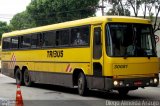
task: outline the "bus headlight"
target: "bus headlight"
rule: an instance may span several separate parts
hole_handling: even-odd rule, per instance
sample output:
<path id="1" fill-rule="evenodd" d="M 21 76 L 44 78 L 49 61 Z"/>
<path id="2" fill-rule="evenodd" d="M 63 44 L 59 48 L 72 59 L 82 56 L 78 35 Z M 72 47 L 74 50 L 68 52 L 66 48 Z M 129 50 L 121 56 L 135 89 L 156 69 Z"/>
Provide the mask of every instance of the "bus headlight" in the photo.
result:
<path id="1" fill-rule="evenodd" d="M 157 83 L 158 81 L 158 79 L 156 78 L 154 78 L 154 83 Z"/>
<path id="2" fill-rule="evenodd" d="M 113 83 L 115 87 L 116 86 L 118 85 L 118 81 L 114 81 Z"/>

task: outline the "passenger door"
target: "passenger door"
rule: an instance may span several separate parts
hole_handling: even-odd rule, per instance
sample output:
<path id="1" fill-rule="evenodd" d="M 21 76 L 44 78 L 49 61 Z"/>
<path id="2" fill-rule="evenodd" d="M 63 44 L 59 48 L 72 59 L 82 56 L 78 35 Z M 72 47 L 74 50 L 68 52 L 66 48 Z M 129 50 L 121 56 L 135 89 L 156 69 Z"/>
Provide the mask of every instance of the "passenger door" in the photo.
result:
<path id="1" fill-rule="evenodd" d="M 93 72 L 92 83 L 92 87 L 98 89 L 103 89 L 104 87 L 104 80 L 102 76 L 103 76 L 103 47 L 102 42 L 103 44 L 102 40 L 103 42 L 102 31 L 102 26 L 100 25 L 97 25 L 93 26 L 93 45 L 92 54 L 93 52 L 92 59 L 92 68 Z"/>

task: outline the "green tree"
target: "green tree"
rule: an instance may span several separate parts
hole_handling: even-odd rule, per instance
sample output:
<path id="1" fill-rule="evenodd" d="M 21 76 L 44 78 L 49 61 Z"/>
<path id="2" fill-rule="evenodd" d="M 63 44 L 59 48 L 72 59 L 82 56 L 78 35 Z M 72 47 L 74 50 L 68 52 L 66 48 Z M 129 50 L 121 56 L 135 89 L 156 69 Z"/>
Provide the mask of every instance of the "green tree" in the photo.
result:
<path id="1" fill-rule="evenodd" d="M 143 2 L 143 0 L 127 0 L 128 6 L 129 4 L 131 8 L 132 8 L 136 18 L 138 15 L 139 10 L 141 5 Z"/>
<path id="2" fill-rule="evenodd" d="M 48 24 L 62 22 L 74 20 L 84 18 L 95 15 L 96 9 L 97 4 L 98 6 L 99 0 L 32 0 L 32 1 L 28 7 L 27 8 L 28 13 L 30 14 L 33 19 L 34 19 L 37 26 L 46 25 Z"/>
<path id="3" fill-rule="evenodd" d="M 19 30 L 29 28 L 35 27 L 36 26 L 34 21 L 26 11 L 19 13 L 14 16 L 10 22 L 10 26 L 12 30 Z"/>
<path id="4" fill-rule="evenodd" d="M 160 10 L 160 0 L 141 0 L 141 4 L 140 2 L 141 5 L 140 5 L 143 12 L 143 14 L 144 16 L 142 17 L 147 18 L 146 15 L 147 11 L 149 14 L 149 19 L 152 21 L 153 25 L 153 29 L 155 33 L 156 31 L 160 30 L 160 22 L 158 22 L 158 17 Z M 154 8 L 154 14 L 152 11 Z"/>
<path id="5" fill-rule="evenodd" d="M 0 21 L 0 40 L 1 38 L 3 33 L 9 32 L 10 30 L 10 29 L 6 22 L 4 22 Z"/>
<path id="6" fill-rule="evenodd" d="M 112 15 L 128 15 L 126 14 L 130 15 L 129 9 L 131 8 L 133 11 L 135 17 L 142 17 L 142 16 L 137 16 L 140 14 L 138 14 L 141 9 L 143 12 L 143 19 L 144 18 L 148 18 L 152 21 L 153 25 L 153 29 L 155 33 L 156 31 L 160 30 L 160 22 L 158 22 L 158 18 L 160 10 L 160 0 L 104 0 L 107 1 L 111 4 L 112 4 L 112 7 L 114 7 L 110 9 L 107 14 Z M 149 16 L 147 17 L 146 16 L 148 12 L 149 14 Z M 154 9 L 154 14 L 153 12 Z"/>

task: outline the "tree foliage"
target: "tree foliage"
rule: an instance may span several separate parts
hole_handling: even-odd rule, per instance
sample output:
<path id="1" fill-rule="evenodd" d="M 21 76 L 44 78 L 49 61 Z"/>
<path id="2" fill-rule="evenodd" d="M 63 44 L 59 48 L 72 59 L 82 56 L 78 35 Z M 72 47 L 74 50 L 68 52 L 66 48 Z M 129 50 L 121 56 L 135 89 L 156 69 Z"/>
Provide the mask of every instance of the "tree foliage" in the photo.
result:
<path id="1" fill-rule="evenodd" d="M 10 22 L 10 26 L 12 30 L 19 30 L 33 27 L 35 26 L 35 22 L 34 21 L 27 12 L 28 11 L 24 11 L 24 12 L 19 13 L 14 16 Z"/>
<path id="2" fill-rule="evenodd" d="M 48 24 L 61 22 L 73 20 L 78 19 L 85 18 L 91 16 L 93 16 L 95 14 L 96 10 L 95 6 L 97 6 L 99 1 L 100 0 L 32 0 L 31 4 L 27 7 L 27 10 L 30 15 L 35 21 L 36 25 L 39 26 Z"/>
<path id="3" fill-rule="evenodd" d="M 6 22 L 4 22 L 0 21 L 0 40 L 1 38 L 3 33 L 5 33 L 9 31 L 10 31 L 10 29 Z"/>
<path id="4" fill-rule="evenodd" d="M 104 0 L 107 1 L 111 4 L 112 4 L 112 8 L 107 12 L 107 15 L 117 15 L 126 16 L 130 16 L 129 6 L 128 6 L 127 2 L 121 2 L 124 0 Z"/>
<path id="5" fill-rule="evenodd" d="M 45 25 L 62 22 L 79 19 L 84 18 L 95 15 L 96 9 L 97 4 L 98 6 L 99 0 L 32 0 L 31 2 L 25 11 L 21 13 L 16 14 L 10 22 L 10 26 L 12 29 L 13 30 L 18 30 L 23 29 L 40 26 Z"/>
<path id="6" fill-rule="evenodd" d="M 135 15 L 136 18 L 138 15 L 139 10 L 143 0 L 127 0 L 128 5 L 130 5 L 133 10 L 133 11 Z"/>
<path id="7" fill-rule="evenodd" d="M 160 30 L 160 22 L 157 21 L 160 10 L 160 0 L 127 0 L 129 5 L 131 6 L 134 11 L 135 16 L 137 17 L 138 15 L 138 11 L 141 9 L 143 12 L 143 17 L 146 18 L 147 18 L 146 15 L 148 11 L 149 14 L 149 19 L 152 21 L 153 25 L 153 29 L 155 33 L 156 31 Z M 154 13 L 152 12 L 153 8 L 155 12 Z M 152 17 L 155 16 L 155 18 Z"/>
<path id="8" fill-rule="evenodd" d="M 132 9 L 135 17 L 139 17 L 139 13 L 140 9 L 143 13 L 143 14 L 140 14 L 141 17 L 143 15 L 143 18 L 149 18 L 152 21 L 153 25 L 154 32 L 158 31 L 159 29 L 160 31 L 160 22 L 156 21 L 158 20 L 158 16 L 160 11 L 160 0 L 104 0 L 107 1 L 111 4 L 113 8 L 110 9 L 107 14 L 112 15 L 130 15 L 129 9 Z M 147 15 L 149 14 L 149 16 L 147 17 L 145 16 Z M 153 11 L 154 9 L 154 13 Z"/>

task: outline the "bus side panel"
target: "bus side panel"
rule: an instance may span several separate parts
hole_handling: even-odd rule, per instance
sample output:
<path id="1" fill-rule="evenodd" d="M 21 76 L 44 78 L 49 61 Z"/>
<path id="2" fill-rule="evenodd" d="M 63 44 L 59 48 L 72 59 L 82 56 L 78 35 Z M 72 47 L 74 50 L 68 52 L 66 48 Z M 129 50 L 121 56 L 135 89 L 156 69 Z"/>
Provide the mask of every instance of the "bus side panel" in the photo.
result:
<path id="1" fill-rule="evenodd" d="M 47 72 L 42 72 L 30 71 L 31 78 L 37 83 L 41 83 L 50 84 L 58 85 L 70 87 L 73 87 L 72 78 L 72 74 L 63 74 L 59 73 Z"/>
<path id="2" fill-rule="evenodd" d="M 27 63 L 29 64 L 31 64 L 27 67 L 30 72 L 31 78 L 34 81 L 38 83 L 43 83 L 50 84 L 61 85 L 69 87 L 73 87 L 73 73 L 75 69 L 81 69 L 84 73 L 86 75 L 90 75 L 92 74 L 90 62 L 90 48 L 72 48 L 70 49 L 56 49 L 40 50 L 36 50 L 36 52 L 29 51 L 25 51 L 24 55 L 29 55 L 28 59 L 31 60 Z M 51 51 L 49 52 L 56 51 L 63 51 L 63 57 L 49 56 L 48 52 L 46 51 Z M 22 57 L 20 61 L 25 61 Z"/>
<path id="3" fill-rule="evenodd" d="M 9 66 L 10 62 L 3 62 L 2 60 L 2 64 L 1 68 L 2 74 L 3 74 L 12 78 L 14 78 L 14 69 L 10 69 Z"/>
<path id="4" fill-rule="evenodd" d="M 1 59 L 2 57 L 1 66 L 2 74 L 3 74 L 12 78 L 14 78 L 14 70 L 15 62 L 13 61 L 11 61 L 15 58 L 13 57 L 11 52 L 2 52 L 2 56 Z"/>

